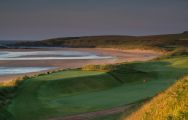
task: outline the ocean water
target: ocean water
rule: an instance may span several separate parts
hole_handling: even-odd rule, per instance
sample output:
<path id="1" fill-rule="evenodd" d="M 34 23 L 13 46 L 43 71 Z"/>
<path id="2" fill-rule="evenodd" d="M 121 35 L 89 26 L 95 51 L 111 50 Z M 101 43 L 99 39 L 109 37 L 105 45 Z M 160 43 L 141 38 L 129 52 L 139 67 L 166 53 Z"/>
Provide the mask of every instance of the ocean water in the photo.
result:
<path id="1" fill-rule="evenodd" d="M 24 73 L 37 72 L 45 70 L 48 70 L 53 68 L 55 67 L 0 67 L 0 76 L 3 75 L 9 75 L 20 74 Z"/>
<path id="2" fill-rule="evenodd" d="M 0 51 L 0 61 L 5 60 L 3 61 L 10 60 L 8 61 L 21 60 L 25 61 L 28 60 L 52 60 L 77 59 L 106 59 L 113 58 L 110 56 L 100 56 L 92 53 L 86 52 L 70 51 L 66 51 L 62 50 L 64 51 L 23 51 L 19 52 L 9 51 Z M 46 70 L 53 69 L 53 67 L 33 67 L 28 65 L 28 67 L 20 67 L 22 66 L 14 67 L 9 66 L 11 67 L 0 66 L 0 76 L 5 75 L 9 75 L 20 74 L 34 72 L 42 71 Z"/>
<path id="3" fill-rule="evenodd" d="M 68 51 L 34 51 L 20 52 L 4 51 L 0 51 L 0 60 L 46 60 L 69 59 L 109 59 L 113 57 L 109 56 L 99 56 L 95 54 L 87 52 Z"/>

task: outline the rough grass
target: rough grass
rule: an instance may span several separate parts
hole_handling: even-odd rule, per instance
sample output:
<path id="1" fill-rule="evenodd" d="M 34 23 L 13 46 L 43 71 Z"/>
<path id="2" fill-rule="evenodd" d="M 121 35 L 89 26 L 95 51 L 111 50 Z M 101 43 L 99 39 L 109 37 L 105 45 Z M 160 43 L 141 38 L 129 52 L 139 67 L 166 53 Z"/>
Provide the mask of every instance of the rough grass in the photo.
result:
<path id="1" fill-rule="evenodd" d="M 49 74 L 46 74 L 34 77 L 28 79 L 21 85 L 17 91 L 17 95 L 12 101 L 5 109 L 14 117 L 13 120 L 33 120 L 46 119 L 56 117 L 66 116 L 76 114 L 100 110 L 128 104 L 156 95 L 159 92 L 165 89 L 174 83 L 176 79 L 177 79 L 183 75 L 188 73 L 188 66 L 186 61 L 188 61 L 188 57 L 184 56 L 185 57 L 177 57 L 172 59 L 168 59 L 157 61 L 141 62 L 124 64 L 116 65 L 112 71 L 94 71 L 72 70 L 57 72 Z"/>
<path id="2" fill-rule="evenodd" d="M 12 98 L 16 95 L 16 91 L 18 87 L 21 83 L 21 80 L 17 79 L 19 80 L 14 80 L 10 81 L 0 82 L 0 120 L 5 120 L 12 119 L 13 116 L 5 109 L 8 104 L 10 103 Z"/>
<path id="3" fill-rule="evenodd" d="M 21 42 L 16 44 L 15 46 L 20 46 L 18 45 L 25 46 L 50 46 L 77 47 L 103 47 L 120 48 L 125 49 L 123 48 L 130 49 L 136 48 L 145 49 L 150 49 L 163 51 L 164 50 L 166 51 L 173 50 L 179 47 L 185 47 L 185 49 L 188 45 L 188 33 L 186 32 L 179 34 L 154 35 L 150 36 L 93 36 L 77 37 L 57 38 L 39 41 L 31 42 Z"/>
<path id="4" fill-rule="evenodd" d="M 165 92 L 161 93 L 155 97 L 148 103 L 141 108 L 141 109 L 136 112 L 135 112 L 130 116 L 124 119 L 125 120 L 187 120 L 188 118 L 188 81 L 188 77 L 186 77 L 182 79 L 177 81 L 174 85 L 167 89 Z"/>

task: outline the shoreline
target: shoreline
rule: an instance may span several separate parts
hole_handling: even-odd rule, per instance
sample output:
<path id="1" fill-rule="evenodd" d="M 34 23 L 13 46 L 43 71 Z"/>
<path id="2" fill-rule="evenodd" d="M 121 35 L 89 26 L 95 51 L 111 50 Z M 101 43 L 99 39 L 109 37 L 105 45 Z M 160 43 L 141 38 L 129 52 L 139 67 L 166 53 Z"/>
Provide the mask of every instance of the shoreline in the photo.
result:
<path id="1" fill-rule="evenodd" d="M 111 56 L 114 58 L 112 59 L 98 59 L 82 60 L 84 59 L 70 60 L 30 60 L 24 61 L 26 60 L 12 61 L 0 61 L 0 66 L 11 67 L 58 67 L 58 68 L 47 70 L 29 73 L 20 74 L 12 75 L 4 75 L 0 76 L 0 82 L 4 81 L 13 80 L 20 78 L 27 75 L 28 76 L 32 76 L 48 72 L 50 72 L 58 70 L 71 69 L 80 68 L 86 65 L 93 65 L 100 64 L 98 65 L 105 64 L 115 64 L 124 62 L 128 62 L 143 61 L 151 60 L 161 55 L 162 53 L 151 50 L 140 50 L 138 49 L 126 50 L 107 48 L 62 48 L 52 49 L 48 49 L 44 48 L 46 49 L 16 49 L 16 51 L 31 51 L 35 50 L 48 51 L 59 50 L 85 52 L 89 52 L 97 55 L 104 56 Z M 10 51 L 14 51 L 12 48 Z"/>

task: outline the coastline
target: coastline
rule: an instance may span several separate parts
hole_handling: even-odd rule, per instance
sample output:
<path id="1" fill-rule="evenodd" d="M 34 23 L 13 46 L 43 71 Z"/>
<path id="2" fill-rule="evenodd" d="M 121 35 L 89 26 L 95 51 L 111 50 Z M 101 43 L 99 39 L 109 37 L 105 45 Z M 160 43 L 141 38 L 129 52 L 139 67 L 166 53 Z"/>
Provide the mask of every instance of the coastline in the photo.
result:
<path id="1" fill-rule="evenodd" d="M 49 49 L 44 48 L 46 49 L 15 49 L 15 51 L 30 51 L 37 50 L 41 51 L 56 50 L 74 51 L 87 52 L 93 53 L 97 55 L 106 56 L 111 56 L 114 58 L 112 59 L 95 59 L 85 60 L 81 59 L 73 60 L 34 60 L 36 61 L 31 60 L 23 61 L 25 60 L 13 61 L 0 61 L 0 66 L 13 67 L 28 67 L 26 66 L 35 67 L 58 67 L 54 69 L 53 69 L 35 72 L 29 73 L 20 74 L 12 75 L 4 75 L 0 76 L 0 82 L 3 81 L 14 80 L 18 78 L 20 78 L 26 75 L 28 76 L 32 76 L 48 72 L 57 71 L 55 70 L 72 69 L 79 68 L 89 64 L 91 65 L 100 64 L 113 64 L 125 62 L 144 61 L 150 60 L 155 58 L 161 55 L 162 53 L 151 50 L 128 49 L 128 50 L 117 49 L 109 48 L 61 48 Z M 4 49 L 4 51 L 7 50 L 14 51 L 13 49 Z"/>

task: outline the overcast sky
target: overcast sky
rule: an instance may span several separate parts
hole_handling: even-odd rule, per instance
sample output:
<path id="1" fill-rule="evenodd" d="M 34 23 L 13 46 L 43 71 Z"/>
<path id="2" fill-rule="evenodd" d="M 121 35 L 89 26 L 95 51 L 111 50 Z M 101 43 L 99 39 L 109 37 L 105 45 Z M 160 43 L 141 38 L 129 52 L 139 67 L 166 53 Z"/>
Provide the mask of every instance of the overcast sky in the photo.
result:
<path id="1" fill-rule="evenodd" d="M 0 0 L 0 40 L 37 40 L 56 37 L 80 36 L 101 35 L 147 35 L 156 34 L 175 33 L 179 33 L 188 30 L 188 0 Z"/>

